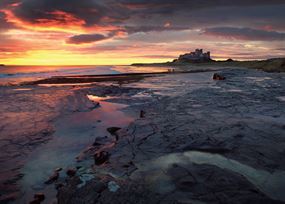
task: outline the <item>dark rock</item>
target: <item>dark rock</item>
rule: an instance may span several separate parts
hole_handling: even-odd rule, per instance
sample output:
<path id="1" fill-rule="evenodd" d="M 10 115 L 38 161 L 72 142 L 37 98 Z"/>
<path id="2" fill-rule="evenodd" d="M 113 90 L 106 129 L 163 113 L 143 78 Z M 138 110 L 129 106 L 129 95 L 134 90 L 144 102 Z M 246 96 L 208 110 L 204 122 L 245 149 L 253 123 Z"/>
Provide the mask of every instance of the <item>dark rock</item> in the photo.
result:
<path id="1" fill-rule="evenodd" d="M 45 195 L 42 193 L 36 193 L 34 196 L 34 198 L 39 200 L 41 202 L 45 200 Z"/>
<path id="2" fill-rule="evenodd" d="M 234 62 L 234 60 L 230 58 L 225 61 L 227 62 Z"/>
<path id="3" fill-rule="evenodd" d="M 58 181 L 59 175 L 58 171 L 56 171 L 52 174 L 54 175 L 51 175 L 47 181 L 45 181 L 45 184 L 50 184 L 56 181 L 57 179 Z"/>
<path id="4" fill-rule="evenodd" d="M 102 193 L 106 188 L 107 190 L 107 188 L 106 184 L 102 182 L 98 182 L 94 187 L 94 191 L 98 192 L 96 193 Z"/>
<path id="5" fill-rule="evenodd" d="M 30 201 L 29 204 L 39 204 L 43 201 L 45 200 L 45 195 L 42 193 L 36 193 L 34 196 L 34 200 Z"/>
<path id="6" fill-rule="evenodd" d="M 94 156 L 95 163 L 96 165 L 100 165 L 104 163 L 109 160 L 110 155 L 109 154 L 109 153 L 105 151 L 103 151 L 96 153 Z"/>
<path id="7" fill-rule="evenodd" d="M 62 183 L 57 183 L 56 185 L 55 183 L 55 188 L 58 190 L 64 186 L 64 184 Z"/>
<path id="8" fill-rule="evenodd" d="M 107 128 L 107 130 L 111 135 L 115 135 L 117 131 L 121 129 L 120 127 L 111 127 Z"/>
<path id="9" fill-rule="evenodd" d="M 216 73 L 214 73 L 213 78 L 213 80 L 224 80 L 227 79 L 223 76 Z"/>
<path id="10" fill-rule="evenodd" d="M 71 168 L 67 170 L 66 173 L 69 177 L 72 177 L 76 175 L 76 169 L 73 169 Z"/>
<path id="11" fill-rule="evenodd" d="M 107 127 L 107 131 L 112 135 L 116 137 L 116 141 L 117 139 L 118 141 L 119 137 L 117 133 L 117 131 L 121 129 L 120 127 L 109 127 L 108 129 Z"/>
<path id="12" fill-rule="evenodd" d="M 140 113 L 140 118 L 144 118 L 145 116 L 145 111 L 141 110 Z"/>

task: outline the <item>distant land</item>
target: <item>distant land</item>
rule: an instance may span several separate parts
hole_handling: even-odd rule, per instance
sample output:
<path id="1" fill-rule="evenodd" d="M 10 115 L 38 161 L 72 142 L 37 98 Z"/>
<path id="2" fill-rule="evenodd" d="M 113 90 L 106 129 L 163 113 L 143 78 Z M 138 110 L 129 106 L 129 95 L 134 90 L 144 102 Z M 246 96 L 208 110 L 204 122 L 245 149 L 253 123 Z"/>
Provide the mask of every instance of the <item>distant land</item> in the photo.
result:
<path id="1" fill-rule="evenodd" d="M 230 58 L 226 60 L 219 60 L 219 61 L 211 59 L 210 54 L 210 52 L 203 53 L 203 49 L 197 49 L 193 52 L 192 52 L 181 55 L 176 59 L 170 62 L 158 63 L 135 63 L 130 65 L 133 66 L 185 66 L 189 65 L 200 66 L 208 66 L 239 67 L 243 67 L 255 69 L 259 69 L 268 72 L 285 72 L 285 58 L 275 58 L 263 60 L 238 61 Z"/>
<path id="2" fill-rule="evenodd" d="M 6 66 L 4 64 L 0 64 L 0 66 Z"/>

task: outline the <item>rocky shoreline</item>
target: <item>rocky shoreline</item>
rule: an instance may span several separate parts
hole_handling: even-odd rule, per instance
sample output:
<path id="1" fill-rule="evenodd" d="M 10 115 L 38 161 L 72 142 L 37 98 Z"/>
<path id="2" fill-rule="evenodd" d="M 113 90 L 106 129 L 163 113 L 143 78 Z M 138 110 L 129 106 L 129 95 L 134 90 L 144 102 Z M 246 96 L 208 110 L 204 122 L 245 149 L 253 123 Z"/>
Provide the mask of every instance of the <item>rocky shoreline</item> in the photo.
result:
<path id="1" fill-rule="evenodd" d="M 194 90 L 187 90 L 183 95 L 162 97 L 147 104 L 137 107 L 145 112 L 145 116 L 137 120 L 126 129 L 118 131 L 118 141 L 112 147 L 108 145 L 101 147 L 94 152 L 106 151 L 110 156 L 102 166 L 94 164 L 93 169 L 97 177 L 82 187 L 75 186 L 69 181 L 66 186 L 59 190 L 58 197 L 59 203 L 111 203 L 115 201 L 121 203 L 177 203 L 282 203 L 282 192 L 274 194 L 267 186 L 273 191 L 284 185 L 284 173 L 280 173 L 280 183 L 266 183 L 268 179 L 276 179 L 272 176 L 265 179 L 265 186 L 259 185 L 257 180 L 254 184 L 247 172 L 237 171 L 209 163 L 195 163 L 179 154 L 174 158 L 164 156 L 176 153 L 181 153 L 197 151 L 215 155 L 221 155 L 227 158 L 237 161 L 261 171 L 268 172 L 284 171 L 283 163 L 280 163 L 284 150 L 283 146 L 285 141 L 283 136 L 284 128 L 284 122 L 283 113 L 275 112 L 282 103 L 276 97 L 283 92 L 282 84 L 274 88 L 274 93 L 271 93 L 271 99 L 264 97 L 268 91 L 272 92 L 272 84 L 276 79 L 266 80 L 266 74 L 259 72 L 254 72 L 239 70 L 229 70 L 221 73 L 230 79 L 226 82 L 217 82 L 218 88 L 205 87 Z M 250 84 L 254 86 L 250 80 L 244 81 L 246 77 L 251 77 L 252 74 L 260 74 L 261 80 L 264 76 L 267 87 L 257 91 L 253 89 L 261 86 L 257 83 L 250 91 L 246 87 Z M 110 182 L 116 183 L 119 187 L 116 192 L 112 192 L 109 186 Z M 262 118 L 265 114 L 269 118 Z"/>
<path id="2" fill-rule="evenodd" d="M 206 203 L 285 203 L 285 198 L 282 191 L 285 184 L 285 165 L 281 162 L 284 155 L 285 112 L 281 108 L 284 104 L 284 75 L 245 69 L 226 69 L 219 72 L 219 76 L 223 76 L 224 80 L 213 80 L 213 72 L 167 74 L 154 77 L 148 77 L 141 81 L 122 85 L 92 85 L 82 88 L 76 86 L 69 92 L 70 88 L 40 88 L 41 92 L 61 90 L 66 100 L 64 107 L 68 104 L 68 113 L 93 109 L 97 105 L 88 101 L 86 95 L 95 95 L 99 97 L 109 97 L 104 100 L 113 103 L 128 104 L 124 111 L 133 113 L 135 119 L 128 127 L 123 128 L 110 125 L 107 129 L 109 136 L 97 135 L 93 141 L 74 158 L 78 160 L 78 165 L 69 168 L 54 172 L 50 169 L 50 175 L 43 182 L 49 180 L 48 185 L 57 189 L 57 203 Z M 89 166 L 80 165 L 85 161 L 92 162 Z M 39 203 L 39 196 L 35 196 L 34 203 Z"/>

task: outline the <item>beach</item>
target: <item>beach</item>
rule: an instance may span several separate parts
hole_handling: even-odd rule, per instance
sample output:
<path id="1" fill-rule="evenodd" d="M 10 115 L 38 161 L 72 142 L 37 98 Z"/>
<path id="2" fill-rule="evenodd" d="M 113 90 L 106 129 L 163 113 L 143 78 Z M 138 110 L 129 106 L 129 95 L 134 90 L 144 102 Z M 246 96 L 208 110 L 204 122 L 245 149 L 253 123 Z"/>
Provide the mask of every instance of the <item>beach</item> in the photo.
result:
<path id="1" fill-rule="evenodd" d="M 0 87 L 1 172 L 1 203 L 29 203 L 36 193 L 43 193 L 45 197 L 44 203 L 114 203 L 157 203 L 284 203 L 285 199 L 282 190 L 285 186 L 285 167 L 283 162 L 285 140 L 284 136 L 285 128 L 285 85 L 283 73 L 269 73 L 253 69 L 239 68 L 219 68 L 209 66 L 195 69 L 185 67 L 169 72 L 169 67 L 163 67 L 158 73 L 126 74 L 115 76 L 104 73 L 100 76 L 76 73 L 71 76 L 58 75 L 53 78 L 36 79 L 23 83 Z M 214 72 L 224 76 L 226 80 L 216 81 L 212 79 Z"/>

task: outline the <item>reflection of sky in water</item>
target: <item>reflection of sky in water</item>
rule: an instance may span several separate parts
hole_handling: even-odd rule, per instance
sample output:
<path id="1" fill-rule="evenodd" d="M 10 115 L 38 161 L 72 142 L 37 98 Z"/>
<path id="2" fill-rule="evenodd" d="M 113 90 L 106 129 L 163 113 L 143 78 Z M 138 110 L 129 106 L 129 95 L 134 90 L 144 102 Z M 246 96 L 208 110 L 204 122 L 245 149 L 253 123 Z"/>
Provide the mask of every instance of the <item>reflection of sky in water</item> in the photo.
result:
<path id="1" fill-rule="evenodd" d="M 112 69 L 113 70 L 117 71 L 121 73 L 140 73 L 157 72 L 163 72 L 168 71 L 169 67 L 160 67 L 144 66 L 113 66 Z"/>
<path id="2" fill-rule="evenodd" d="M 14 83 L 19 83 L 19 82 L 35 80 L 44 78 L 48 78 L 54 76 L 64 76 L 87 75 L 101 75 L 110 74 L 131 73 L 135 73 L 156 72 L 160 72 L 167 71 L 167 68 L 157 67 L 145 67 L 123 66 L 68 66 L 64 67 L 48 66 L 8 66 L 0 69 L 0 74 L 1 84 Z"/>
<path id="3" fill-rule="evenodd" d="M 22 182 L 23 189 L 28 195 L 28 199 L 29 201 L 34 192 L 40 191 L 44 191 L 48 198 L 55 197 L 54 185 L 43 185 L 43 183 L 52 173 L 54 169 L 61 167 L 65 170 L 60 174 L 63 176 L 64 172 L 67 167 L 83 166 L 90 167 L 93 160 L 77 163 L 75 158 L 87 146 L 93 143 L 96 137 L 109 135 L 105 128 L 112 126 L 125 127 L 134 119 L 119 110 L 127 106 L 125 105 L 107 102 L 104 101 L 105 98 L 89 95 L 88 98 L 93 101 L 100 102 L 100 107 L 97 108 L 90 112 L 77 112 L 59 119 L 55 124 L 55 132 L 53 135 L 53 139 L 33 152 L 23 169 L 24 176 Z M 43 203 L 46 203 L 51 200 L 47 200 Z"/>

